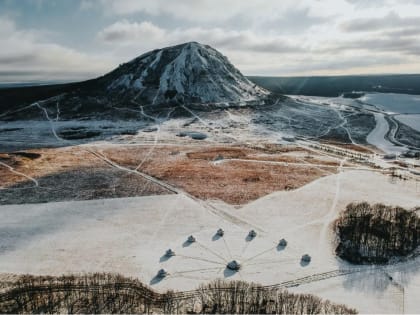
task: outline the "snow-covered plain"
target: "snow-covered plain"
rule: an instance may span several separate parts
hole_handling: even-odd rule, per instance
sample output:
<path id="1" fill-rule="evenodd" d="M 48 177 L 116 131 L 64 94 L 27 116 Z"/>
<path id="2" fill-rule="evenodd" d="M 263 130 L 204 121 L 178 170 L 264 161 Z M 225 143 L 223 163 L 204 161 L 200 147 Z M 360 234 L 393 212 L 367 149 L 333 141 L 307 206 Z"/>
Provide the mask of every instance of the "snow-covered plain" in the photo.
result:
<path id="1" fill-rule="evenodd" d="M 198 201 L 183 194 L 175 195 L 29 205 L 0 206 L 0 270 L 4 273 L 23 273 L 57 275 L 65 273 L 102 272 L 116 272 L 139 278 L 160 292 L 166 289 L 187 290 L 216 278 L 239 279 L 270 285 L 331 271 L 353 269 L 354 273 L 322 280 L 318 275 L 309 283 L 303 282 L 292 290 L 299 292 L 309 292 L 356 308 L 363 313 L 396 313 L 402 310 L 401 285 L 405 290 L 405 312 L 419 313 L 416 298 L 419 294 L 420 280 L 419 259 L 382 268 L 352 266 L 336 258 L 333 253 L 333 236 L 330 225 L 337 215 L 349 202 L 358 201 L 378 202 L 410 208 L 419 205 L 420 194 L 414 182 L 408 181 L 391 183 L 386 176 L 369 171 L 346 171 L 335 175 L 327 176 L 294 191 L 273 193 L 238 209 L 220 202 L 208 202 Z M 241 260 L 242 268 L 236 273 L 226 269 L 226 263 L 233 259 Z M 161 280 L 154 276 L 161 267 L 169 271 L 169 276 Z M 300 261 L 303 254 L 310 254 L 313 260 L 307 265 Z M 222 239 L 214 236 L 219 226 L 226 231 Z M 255 239 L 246 239 L 250 228 L 258 232 Z M 289 242 L 285 248 L 276 247 L 282 237 Z M 169 247 L 177 254 L 169 258 L 163 255 Z M 191 244 L 185 241 L 189 235 L 194 235 L 198 241 Z"/>

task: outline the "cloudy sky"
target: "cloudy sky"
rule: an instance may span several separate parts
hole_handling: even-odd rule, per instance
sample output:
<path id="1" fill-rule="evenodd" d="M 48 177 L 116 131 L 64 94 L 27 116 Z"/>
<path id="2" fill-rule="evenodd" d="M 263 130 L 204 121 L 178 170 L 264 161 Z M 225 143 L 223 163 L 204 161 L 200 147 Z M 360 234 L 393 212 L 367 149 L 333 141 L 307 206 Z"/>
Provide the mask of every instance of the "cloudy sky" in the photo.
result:
<path id="1" fill-rule="evenodd" d="M 420 73 L 420 0 L 91 0 L 0 0 L 0 82 L 44 80 L 75 80 L 95 77 L 113 69 L 118 64 L 129 60 L 149 50 L 189 41 L 196 41 L 213 46 L 224 54 L 246 75 L 267 75 L 274 76 L 396 73 Z"/>

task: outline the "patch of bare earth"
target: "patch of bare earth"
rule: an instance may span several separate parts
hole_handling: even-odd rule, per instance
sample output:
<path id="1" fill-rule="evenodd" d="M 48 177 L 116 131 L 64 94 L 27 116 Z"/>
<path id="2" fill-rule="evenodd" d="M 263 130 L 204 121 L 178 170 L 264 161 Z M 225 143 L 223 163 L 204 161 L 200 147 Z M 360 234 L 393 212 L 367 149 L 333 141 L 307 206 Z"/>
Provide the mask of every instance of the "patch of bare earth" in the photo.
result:
<path id="1" fill-rule="evenodd" d="M 167 189 L 139 175 L 113 166 L 106 162 L 106 157 L 117 165 L 142 172 L 181 189 L 201 199 L 219 199 L 231 204 L 244 204 L 275 191 L 296 189 L 322 176 L 335 172 L 338 165 L 337 160 L 329 160 L 298 147 L 273 145 L 263 145 L 258 147 L 234 146 L 207 146 L 162 145 L 122 146 L 105 145 L 96 147 L 75 147 L 35 150 L 28 151 L 24 154 L 4 154 L 0 156 L 1 161 L 38 182 L 38 187 L 33 180 L 12 172 L 6 166 L 0 166 L 0 204 L 32 203 L 71 200 L 83 200 L 164 194 L 170 193 Z"/>
<path id="2" fill-rule="evenodd" d="M 69 148 L 35 150 L 41 157 L 33 159 L 22 156 L 17 156 L 13 154 L 4 154 L 0 157 L 0 161 L 12 167 L 16 171 L 31 177 L 38 182 L 39 186 L 36 186 L 35 182 L 21 175 L 14 173 L 4 166 L 0 165 L 0 204 L 17 204 L 72 200 L 85 200 L 166 194 L 170 193 L 168 190 L 136 174 L 113 168 L 84 149 L 75 147 Z"/>
<path id="3" fill-rule="evenodd" d="M 232 147 L 204 147 L 200 148 L 165 146 L 151 150 L 145 147 L 120 147 L 117 152 L 114 148 L 105 149 L 101 152 L 113 161 L 126 167 L 133 168 L 140 166 L 139 170 L 182 189 L 195 196 L 202 199 L 219 199 L 231 204 L 244 204 L 275 191 L 296 189 L 322 176 L 335 172 L 335 168 L 331 168 L 331 161 L 316 160 L 317 163 L 325 163 L 325 167 L 313 166 L 309 163 L 290 156 L 280 156 L 284 153 L 274 153 L 268 154 L 266 150 L 231 146 Z M 271 163 L 277 160 L 292 161 L 300 165 L 293 165 L 285 163 Z M 286 150 L 287 154 L 292 151 Z"/>

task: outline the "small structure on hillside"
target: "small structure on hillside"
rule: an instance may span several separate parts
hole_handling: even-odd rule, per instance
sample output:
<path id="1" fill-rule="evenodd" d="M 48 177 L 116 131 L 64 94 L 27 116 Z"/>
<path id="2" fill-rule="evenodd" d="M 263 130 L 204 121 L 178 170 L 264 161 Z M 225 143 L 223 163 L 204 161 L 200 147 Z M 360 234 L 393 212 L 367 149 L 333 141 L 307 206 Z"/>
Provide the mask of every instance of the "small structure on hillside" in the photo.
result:
<path id="1" fill-rule="evenodd" d="M 238 271 L 241 267 L 241 266 L 240 262 L 236 260 L 234 260 L 230 261 L 227 265 L 227 268 L 231 270 Z"/>
<path id="2" fill-rule="evenodd" d="M 221 228 L 219 228 L 216 233 L 217 235 L 221 237 L 224 236 L 224 230 Z"/>
<path id="3" fill-rule="evenodd" d="M 304 254 L 301 259 L 302 262 L 309 263 L 311 260 L 311 256 L 307 254 Z"/>
<path id="4" fill-rule="evenodd" d="M 174 256 L 175 254 L 175 253 L 172 249 L 168 249 L 165 254 L 165 256 L 170 257 Z"/>
<path id="5" fill-rule="evenodd" d="M 248 234 L 248 237 L 251 238 L 255 238 L 257 234 L 255 230 L 250 230 Z"/>
<path id="6" fill-rule="evenodd" d="M 196 242 L 196 238 L 192 235 L 190 235 L 187 240 L 189 243 L 193 243 Z"/>
<path id="7" fill-rule="evenodd" d="M 167 276 L 168 274 L 168 272 L 164 269 L 160 269 L 157 274 L 158 279 L 159 278 L 163 278 Z"/>
<path id="8" fill-rule="evenodd" d="M 279 247 L 286 247 L 287 246 L 287 242 L 284 238 L 280 240 L 278 244 Z"/>

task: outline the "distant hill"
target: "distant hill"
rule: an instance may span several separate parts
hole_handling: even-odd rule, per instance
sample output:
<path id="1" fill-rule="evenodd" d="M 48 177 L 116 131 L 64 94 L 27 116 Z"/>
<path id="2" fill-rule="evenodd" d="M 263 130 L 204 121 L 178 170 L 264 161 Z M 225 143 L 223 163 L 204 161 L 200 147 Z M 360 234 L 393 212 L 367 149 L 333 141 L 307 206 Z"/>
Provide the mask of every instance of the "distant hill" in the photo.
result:
<path id="1" fill-rule="evenodd" d="M 420 94 L 420 74 L 415 74 L 411 75 L 371 75 L 349 76 L 323 76 L 301 77 L 277 77 L 249 76 L 248 78 L 260 86 L 273 92 L 284 94 L 296 95 L 326 96 L 331 97 L 338 96 L 345 93 L 357 91 L 391 93 Z"/>
<path id="2" fill-rule="evenodd" d="M 270 93 L 251 82 L 245 77 L 232 65 L 226 57 L 212 47 L 195 42 L 188 43 L 151 51 L 119 67 L 99 80 L 104 89 L 111 96 L 123 97 L 144 104 L 193 103 L 237 102 L 255 100 Z"/>
<path id="3" fill-rule="evenodd" d="M 121 65 L 109 73 L 95 79 L 81 82 L 51 85 L 26 86 L 0 89 L 0 115 L 7 112 L 8 119 L 29 119 L 39 114 L 35 111 L 15 111 L 38 101 L 48 99 L 42 106 L 55 107 L 59 103 L 61 117 L 68 119 L 81 116 L 88 117 L 97 117 L 105 115 L 111 118 L 115 113 L 115 105 L 136 108 L 140 106 L 146 106 L 157 108 L 164 106 L 173 106 L 185 104 L 221 104 L 222 106 L 256 104 L 263 104 L 265 99 L 270 97 L 272 93 L 260 87 L 242 75 L 240 71 L 232 65 L 226 57 L 212 47 L 194 42 L 189 42 L 183 44 L 150 51 L 128 62 Z"/>

